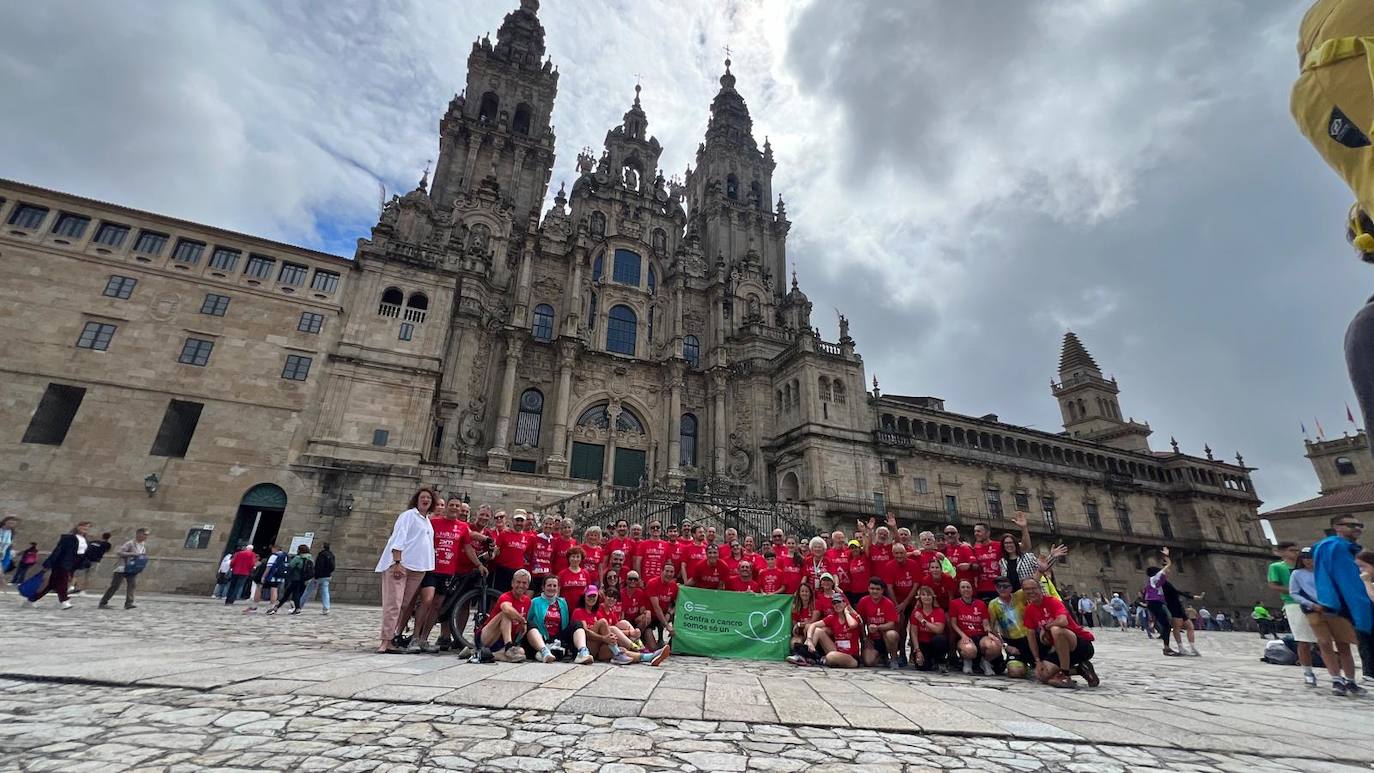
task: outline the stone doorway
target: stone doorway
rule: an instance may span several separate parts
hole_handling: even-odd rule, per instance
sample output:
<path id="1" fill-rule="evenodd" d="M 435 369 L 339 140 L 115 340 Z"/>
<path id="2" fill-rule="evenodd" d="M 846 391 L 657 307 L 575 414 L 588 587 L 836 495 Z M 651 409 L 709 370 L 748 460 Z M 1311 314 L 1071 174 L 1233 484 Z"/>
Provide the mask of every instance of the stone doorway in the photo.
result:
<path id="1" fill-rule="evenodd" d="M 224 552 L 233 553 L 246 543 L 251 543 L 258 554 L 265 556 L 278 537 L 287 502 L 286 493 L 278 486 L 267 482 L 252 487 L 241 500 Z"/>

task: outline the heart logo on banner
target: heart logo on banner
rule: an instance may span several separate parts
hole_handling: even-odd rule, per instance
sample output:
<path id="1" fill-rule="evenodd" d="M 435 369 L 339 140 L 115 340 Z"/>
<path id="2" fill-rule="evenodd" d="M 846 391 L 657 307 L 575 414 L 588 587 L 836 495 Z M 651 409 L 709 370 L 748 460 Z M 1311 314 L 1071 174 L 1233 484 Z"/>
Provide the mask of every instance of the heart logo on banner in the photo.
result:
<path id="1" fill-rule="evenodd" d="M 752 611 L 746 620 L 749 631 L 748 635 L 740 631 L 736 631 L 741 637 L 764 643 L 772 643 L 777 640 L 781 627 L 783 615 L 779 610 L 773 609 L 766 612 Z M 776 616 L 779 629 L 774 630 L 770 622 Z M 758 630 L 760 626 L 764 628 L 762 635 Z"/>

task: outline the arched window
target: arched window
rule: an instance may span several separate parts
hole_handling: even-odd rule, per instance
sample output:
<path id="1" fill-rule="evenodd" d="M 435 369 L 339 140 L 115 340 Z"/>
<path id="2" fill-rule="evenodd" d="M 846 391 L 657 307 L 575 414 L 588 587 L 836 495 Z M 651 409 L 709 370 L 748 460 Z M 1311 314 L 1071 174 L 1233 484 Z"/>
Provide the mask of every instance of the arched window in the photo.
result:
<path id="1" fill-rule="evenodd" d="M 737 177 L 733 174 L 727 175 L 726 184 L 726 197 L 731 200 L 738 200 L 738 192 L 739 185 Z"/>
<path id="2" fill-rule="evenodd" d="M 783 475 L 782 479 L 779 486 L 779 498 L 783 501 L 795 501 L 799 500 L 799 478 L 795 472 L 789 471 Z"/>
<path id="3" fill-rule="evenodd" d="M 511 127 L 513 132 L 522 135 L 529 135 L 531 122 L 531 109 L 528 104 L 522 103 L 517 107 L 513 117 Z"/>
<path id="4" fill-rule="evenodd" d="M 897 427 L 897 431 L 901 434 L 906 435 L 910 435 L 910 423 L 907 417 L 903 416 L 898 418 Z"/>
<path id="5" fill-rule="evenodd" d="M 423 310 L 427 310 L 428 304 L 427 298 L 423 293 L 412 293 L 406 303 L 406 307 Z"/>
<path id="6" fill-rule="evenodd" d="M 762 188 L 759 182 L 756 180 L 750 183 L 750 204 L 755 208 L 761 208 L 762 204 Z"/>
<path id="7" fill-rule="evenodd" d="M 533 321 L 533 335 L 537 340 L 548 341 L 553 338 L 554 314 L 553 307 L 548 304 L 539 304 L 534 308 Z"/>
<path id="8" fill-rule="evenodd" d="M 839 379 L 835 379 L 833 382 L 833 398 L 836 403 L 843 404 L 846 402 L 846 391 L 843 382 Z"/>
<path id="9" fill-rule="evenodd" d="M 590 217 L 590 230 L 592 235 L 598 237 L 603 237 L 606 232 L 606 217 L 601 211 L 593 211 Z"/>
<path id="10" fill-rule="evenodd" d="M 544 398 L 541 392 L 537 389 L 532 388 L 524 391 L 520 397 L 515 439 L 515 445 L 522 447 L 537 447 L 539 443 L 540 428 Z"/>
<path id="11" fill-rule="evenodd" d="M 610 309 L 608 315 L 608 324 L 606 338 L 606 351 L 634 356 L 636 347 L 636 338 L 637 316 L 632 309 L 624 305 L 617 305 Z"/>
<path id="12" fill-rule="evenodd" d="M 424 294 L 416 292 L 412 294 L 407 300 L 403 315 L 403 321 L 407 323 L 424 323 L 428 305 L 428 299 Z"/>
<path id="13" fill-rule="evenodd" d="M 614 282 L 639 287 L 641 279 L 641 259 L 640 255 L 632 251 L 624 249 L 615 249 L 612 273 L 612 278 Z"/>
<path id="14" fill-rule="evenodd" d="M 604 253 L 598 253 L 593 260 L 592 269 L 592 281 L 597 282 L 602 279 L 604 268 Z"/>
<path id="15" fill-rule="evenodd" d="M 666 241 L 667 233 L 662 229 L 655 229 L 652 234 L 651 244 L 654 251 L 661 254 L 666 252 Z"/>
<path id="16" fill-rule="evenodd" d="M 656 287 L 657 283 L 655 267 L 651 263 L 648 269 L 647 286 L 651 295 L 656 294 Z"/>
<path id="17" fill-rule="evenodd" d="M 401 307 L 404 301 L 404 294 L 399 288 L 393 287 L 389 287 L 382 293 L 378 314 L 385 317 L 395 318 L 399 317 L 401 312 Z"/>
<path id="18" fill-rule="evenodd" d="M 579 427 L 602 429 L 608 429 L 610 425 L 608 404 L 604 402 L 588 408 L 580 415 L 576 423 Z M 623 405 L 616 421 L 616 431 L 623 432 L 646 434 L 642 421 L 628 408 Z"/>
<path id="19" fill-rule="evenodd" d="M 495 122 L 497 118 L 499 110 L 499 99 L 495 93 L 489 91 L 483 94 L 480 104 L 478 119 L 484 122 Z"/>
<path id="20" fill-rule="evenodd" d="M 693 335 L 686 335 L 683 340 L 683 355 L 689 367 L 694 369 L 699 367 L 700 351 L 700 345 L 697 337 Z"/>
<path id="21" fill-rule="evenodd" d="M 1348 457 L 1342 456 L 1335 459 L 1335 466 L 1338 473 L 1343 476 L 1348 476 L 1358 474 L 1352 460 Z"/>
<path id="22" fill-rule="evenodd" d="M 1086 404 L 1084 400 L 1080 398 L 1078 401 L 1078 414 L 1080 417 L 1087 418 Z"/>
<path id="23" fill-rule="evenodd" d="M 782 390 L 776 390 L 776 399 L 777 405 L 776 410 L 781 413 L 785 408 L 784 395 Z"/>
<path id="24" fill-rule="evenodd" d="M 692 413 L 686 413 L 681 416 L 680 427 L 680 466 L 691 467 L 696 466 L 697 419 Z"/>
<path id="25" fill-rule="evenodd" d="M 822 401 L 829 401 L 831 397 L 830 381 L 828 377 L 824 376 L 820 376 L 818 382 L 819 396 Z"/>

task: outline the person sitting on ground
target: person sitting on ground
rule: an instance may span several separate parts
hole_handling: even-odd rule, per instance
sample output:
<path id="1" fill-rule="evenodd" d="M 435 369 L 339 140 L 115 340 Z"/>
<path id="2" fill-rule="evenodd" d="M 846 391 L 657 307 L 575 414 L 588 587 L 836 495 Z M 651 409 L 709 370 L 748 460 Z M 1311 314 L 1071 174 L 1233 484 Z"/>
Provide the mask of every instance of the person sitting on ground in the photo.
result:
<path id="1" fill-rule="evenodd" d="M 927 671 L 937 667 L 940 674 L 946 673 L 949 656 L 948 641 L 946 636 L 947 616 L 944 610 L 935 604 L 935 592 L 928 586 L 921 586 L 917 592 L 917 601 L 908 620 L 911 651 L 911 661 L 915 669 Z"/>
<path id="2" fill-rule="evenodd" d="M 974 584 L 969 580 L 961 580 L 959 584 L 960 597 L 950 601 L 949 612 L 957 638 L 957 652 L 963 663 L 962 667 L 965 674 L 973 674 L 974 661 L 980 661 L 983 674 L 991 677 L 1002 664 L 1003 643 L 994 632 L 986 604 L 974 596 Z"/>
<path id="3" fill-rule="evenodd" d="M 521 643 L 525 638 L 528 614 L 533 602 L 529 593 L 530 573 L 522 568 L 513 574 L 511 580 L 511 589 L 499 597 L 491 617 L 486 620 L 478 637 L 482 650 L 494 652 L 492 659 L 502 662 L 519 663 L 526 659 Z"/>
<path id="4" fill-rule="evenodd" d="M 550 576 L 545 578 L 540 595 L 532 598 L 526 617 L 528 653 L 532 653 L 538 662 L 549 663 L 577 647 L 574 636 L 579 627 L 571 614 L 566 600 L 559 596 L 558 578 Z M 554 648 L 559 650 L 558 655 L 553 652 Z"/>
<path id="5" fill-rule="evenodd" d="M 639 572 L 632 570 L 626 575 L 625 588 L 621 601 L 622 626 L 632 638 L 641 640 L 647 650 L 657 649 L 658 640 L 651 629 L 653 618 L 647 594 Z"/>
<path id="6" fill-rule="evenodd" d="M 897 668 L 897 655 L 900 651 L 900 637 L 897 629 L 901 621 L 895 603 L 887 596 L 888 589 L 885 581 L 877 576 L 869 579 L 868 593 L 859 601 L 856 610 L 864 622 L 867 635 L 864 639 L 862 652 L 864 664 L 870 667 L 877 666 L 879 656 L 883 657 L 888 668 Z"/>
<path id="7" fill-rule="evenodd" d="M 599 589 L 594 585 L 587 588 L 582 598 L 582 605 L 572 613 L 575 626 L 574 638 L 579 642 L 575 663 L 608 662 L 614 665 L 627 665 L 644 661 L 659 666 L 671 651 L 667 645 L 657 652 L 641 651 L 627 633 L 616 624 L 618 615 L 613 608 L 602 604 Z"/>
<path id="8" fill-rule="evenodd" d="M 1037 580 L 1029 578 L 1021 583 L 1026 603 L 1023 624 L 1031 634 L 1027 640 L 1033 656 L 1037 661 L 1036 673 L 1041 682 L 1056 687 L 1074 687 L 1071 673 L 1075 668 L 1090 686 L 1096 687 L 1100 681 L 1091 662 L 1094 652 L 1092 633 L 1083 629 L 1071 616 L 1062 601 L 1045 593 Z"/>
<path id="9" fill-rule="evenodd" d="M 831 611 L 819 624 L 814 624 L 809 628 L 807 650 L 822 652 L 822 664 L 834 668 L 857 668 L 859 663 L 862 620 L 843 593 L 832 589 L 830 593 Z"/>
<path id="10" fill-rule="evenodd" d="M 795 665 L 801 665 L 808 661 L 818 661 L 819 655 L 812 649 L 808 649 L 808 631 L 811 625 L 821 619 L 821 614 L 815 603 L 816 593 L 810 583 L 802 582 L 793 595 L 791 618 L 792 625 L 790 643 L 792 654 L 786 659 Z"/>

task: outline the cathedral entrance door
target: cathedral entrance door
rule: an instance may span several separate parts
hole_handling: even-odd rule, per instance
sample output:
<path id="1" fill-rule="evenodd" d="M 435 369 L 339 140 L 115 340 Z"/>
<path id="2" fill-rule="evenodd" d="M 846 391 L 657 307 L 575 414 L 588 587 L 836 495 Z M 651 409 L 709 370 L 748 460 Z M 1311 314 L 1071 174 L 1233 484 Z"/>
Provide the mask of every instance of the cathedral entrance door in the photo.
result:
<path id="1" fill-rule="evenodd" d="M 601 482 L 604 472 L 605 449 L 603 445 L 578 442 L 573 442 L 572 447 L 572 454 L 569 477 Z"/>
<path id="2" fill-rule="evenodd" d="M 616 448 L 613 485 L 620 487 L 638 487 L 645 472 L 646 462 L 646 454 L 644 450 L 627 448 Z"/>

